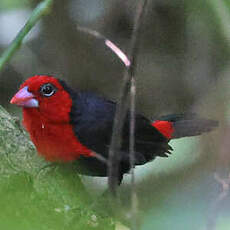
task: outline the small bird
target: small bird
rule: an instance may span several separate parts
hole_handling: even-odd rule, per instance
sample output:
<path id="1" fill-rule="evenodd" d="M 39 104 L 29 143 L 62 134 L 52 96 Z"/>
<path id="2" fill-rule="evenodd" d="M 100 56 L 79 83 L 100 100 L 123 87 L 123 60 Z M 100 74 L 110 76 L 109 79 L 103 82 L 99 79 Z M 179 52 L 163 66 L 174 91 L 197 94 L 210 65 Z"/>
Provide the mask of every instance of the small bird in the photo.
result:
<path id="1" fill-rule="evenodd" d="M 87 175 L 107 177 L 107 166 L 105 161 L 98 159 L 98 155 L 107 161 L 112 132 L 113 123 L 116 107 L 116 103 L 90 92 L 75 91 L 68 86 L 64 81 L 48 75 L 37 75 L 27 79 L 20 87 L 19 91 L 13 97 L 10 102 L 23 108 L 23 124 L 36 148 L 39 154 L 44 157 L 47 161 L 56 162 L 78 162 L 77 172 Z M 156 156 L 167 157 L 172 149 L 168 143 L 171 139 L 199 135 L 205 132 L 209 132 L 219 125 L 216 120 L 203 119 L 194 114 L 187 115 L 179 114 L 165 116 L 152 120 L 148 119 L 137 112 L 135 115 L 136 122 L 135 135 L 135 165 L 142 165 L 153 160 Z M 121 182 L 124 174 L 130 170 L 129 155 L 129 121 L 130 115 L 128 111 L 125 121 L 122 133 L 122 139 L 121 148 L 119 153 L 119 185 Z"/>

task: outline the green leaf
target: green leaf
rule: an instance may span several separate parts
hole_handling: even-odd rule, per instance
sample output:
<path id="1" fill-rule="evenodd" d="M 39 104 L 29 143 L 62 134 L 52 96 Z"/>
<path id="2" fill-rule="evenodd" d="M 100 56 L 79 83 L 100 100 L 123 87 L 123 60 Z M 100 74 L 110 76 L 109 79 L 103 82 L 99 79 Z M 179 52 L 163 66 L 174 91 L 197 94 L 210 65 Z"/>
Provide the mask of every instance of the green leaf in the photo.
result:
<path id="1" fill-rule="evenodd" d="M 0 58 L 0 71 L 1 71 L 7 62 L 11 59 L 14 54 L 20 47 L 25 37 L 41 18 L 49 12 L 53 2 L 52 0 L 45 0 L 39 4 L 38 5 L 33 11 L 30 17 L 23 28 L 20 31 L 12 42 L 9 46 L 3 53 Z"/>
<path id="2" fill-rule="evenodd" d="M 50 165 L 38 156 L 32 144 L 21 128 L 16 119 L 13 119 L 0 105 L 0 207 L 0 229 L 10 229 L 25 230 L 29 229 L 40 230 L 61 230 L 66 229 L 71 230 L 96 229 L 114 229 L 114 225 L 111 218 L 104 214 L 99 214 L 91 208 L 92 202 L 75 170 L 69 165 Z"/>

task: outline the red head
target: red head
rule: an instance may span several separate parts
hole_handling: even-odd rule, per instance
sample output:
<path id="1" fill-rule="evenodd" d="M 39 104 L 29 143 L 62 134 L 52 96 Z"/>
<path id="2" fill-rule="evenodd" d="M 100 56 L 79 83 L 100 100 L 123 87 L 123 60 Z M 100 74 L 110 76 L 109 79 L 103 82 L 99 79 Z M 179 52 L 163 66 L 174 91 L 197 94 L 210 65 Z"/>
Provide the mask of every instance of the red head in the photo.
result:
<path id="1" fill-rule="evenodd" d="M 41 75 L 37 75 L 32 77 L 31 77 L 24 82 L 20 87 L 20 89 L 11 100 L 10 103 L 23 107 L 24 110 L 35 115 L 38 115 L 49 120 L 53 122 L 68 122 L 69 118 L 68 114 L 70 111 L 72 105 L 72 101 L 68 93 L 64 90 L 62 86 L 57 79 L 51 76 Z"/>
<path id="2" fill-rule="evenodd" d="M 20 89 L 11 100 L 11 104 L 15 104 L 19 106 L 23 107 L 23 123 L 28 132 L 39 153 L 45 157 L 48 161 L 70 161 L 74 160 L 80 156 L 80 154 L 89 155 L 91 154 L 91 150 L 89 150 L 84 146 L 79 143 L 77 138 L 70 123 L 70 113 L 72 105 L 72 100 L 68 92 L 63 87 L 59 80 L 53 78 L 55 77 L 38 75 L 28 78 L 20 87 Z"/>

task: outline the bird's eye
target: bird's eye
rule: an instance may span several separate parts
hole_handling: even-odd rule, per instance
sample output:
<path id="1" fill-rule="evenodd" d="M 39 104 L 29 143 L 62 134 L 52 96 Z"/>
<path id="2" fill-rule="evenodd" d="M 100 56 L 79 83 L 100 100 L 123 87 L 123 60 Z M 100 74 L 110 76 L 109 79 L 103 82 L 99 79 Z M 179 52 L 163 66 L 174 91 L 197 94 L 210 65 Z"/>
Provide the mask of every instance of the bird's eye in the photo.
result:
<path id="1" fill-rule="evenodd" d="M 56 87 L 49 83 L 42 85 L 40 89 L 40 92 L 42 96 L 49 97 L 53 95 L 57 91 Z"/>

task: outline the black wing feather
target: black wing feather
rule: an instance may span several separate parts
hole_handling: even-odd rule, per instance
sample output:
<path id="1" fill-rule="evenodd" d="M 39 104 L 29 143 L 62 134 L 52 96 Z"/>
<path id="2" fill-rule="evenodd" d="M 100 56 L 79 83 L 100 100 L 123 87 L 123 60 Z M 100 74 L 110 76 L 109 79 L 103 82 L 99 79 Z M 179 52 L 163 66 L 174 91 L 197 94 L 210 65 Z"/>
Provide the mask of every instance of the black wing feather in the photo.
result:
<path id="1" fill-rule="evenodd" d="M 113 121 L 115 114 L 116 104 L 94 94 L 85 92 L 82 92 L 75 95 L 71 112 L 71 121 L 73 125 L 75 133 L 81 143 L 96 152 L 103 155 L 106 158 L 108 158 L 108 152 L 112 133 Z M 135 143 L 135 147 L 137 158 L 136 164 L 145 163 L 157 156 L 164 156 L 164 153 L 170 150 L 167 139 L 156 129 L 152 127 L 150 121 L 141 115 L 137 114 L 136 118 Z M 129 114 L 128 114 L 124 124 L 122 136 L 122 142 L 121 151 L 124 159 L 128 155 L 129 143 Z M 142 159 L 146 158 L 145 162 L 142 160 L 138 163 L 138 157 Z"/>
<path id="2" fill-rule="evenodd" d="M 93 151 L 108 159 L 109 146 L 111 140 L 114 116 L 115 116 L 116 104 L 113 102 L 105 99 L 92 93 L 86 92 L 76 92 L 71 89 L 62 81 L 60 81 L 65 90 L 69 93 L 72 99 L 72 108 L 70 114 L 70 118 L 73 128 L 75 134 L 81 143 Z M 140 165 L 152 160 L 157 156 L 167 157 L 166 153 L 170 153 L 171 148 L 168 144 L 168 140 L 155 128 L 152 126 L 150 121 L 138 113 L 136 116 L 135 143 L 135 165 Z M 120 154 L 120 165 L 121 175 L 130 169 L 129 162 L 129 114 L 128 114 L 125 121 L 122 136 L 122 144 Z M 99 162 L 96 158 L 87 158 L 82 156 L 78 161 L 86 166 L 88 173 L 84 172 L 84 174 L 102 176 L 106 176 L 106 167 L 103 162 Z"/>

